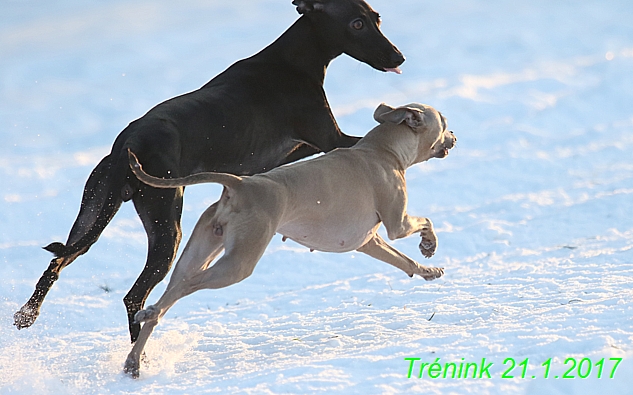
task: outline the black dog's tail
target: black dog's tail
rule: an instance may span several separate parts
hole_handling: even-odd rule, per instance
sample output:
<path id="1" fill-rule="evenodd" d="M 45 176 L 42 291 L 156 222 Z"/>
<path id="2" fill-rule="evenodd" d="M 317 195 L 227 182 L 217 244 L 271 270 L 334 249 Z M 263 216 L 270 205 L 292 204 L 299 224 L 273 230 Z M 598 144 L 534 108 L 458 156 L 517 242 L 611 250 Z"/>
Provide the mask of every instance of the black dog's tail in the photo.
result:
<path id="1" fill-rule="evenodd" d="M 54 242 L 42 248 L 52 253 L 58 258 L 68 257 L 78 253 L 82 254 L 93 244 L 97 241 L 103 231 L 117 212 L 123 201 L 127 201 L 132 197 L 133 191 L 127 184 L 128 171 L 127 154 L 126 150 L 121 150 L 116 157 L 114 152 L 107 156 L 95 167 L 86 184 L 83 195 L 79 214 L 69 236 L 67 245 L 60 242 Z"/>

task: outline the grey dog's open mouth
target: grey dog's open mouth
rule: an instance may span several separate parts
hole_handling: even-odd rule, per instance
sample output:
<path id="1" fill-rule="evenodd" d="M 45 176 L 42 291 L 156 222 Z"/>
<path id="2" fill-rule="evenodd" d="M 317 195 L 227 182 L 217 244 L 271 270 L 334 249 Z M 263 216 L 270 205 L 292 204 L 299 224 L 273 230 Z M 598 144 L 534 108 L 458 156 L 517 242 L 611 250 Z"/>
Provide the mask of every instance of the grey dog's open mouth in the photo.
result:
<path id="1" fill-rule="evenodd" d="M 449 149 L 448 147 L 444 147 L 436 153 L 433 157 L 438 158 L 445 158 L 449 153 Z"/>
<path id="2" fill-rule="evenodd" d="M 448 139 L 444 140 L 442 145 L 435 155 L 434 157 L 437 158 L 443 158 L 449 155 L 449 150 L 453 148 L 455 146 L 457 139 L 456 139 L 451 131 L 451 135 L 452 139 Z"/>

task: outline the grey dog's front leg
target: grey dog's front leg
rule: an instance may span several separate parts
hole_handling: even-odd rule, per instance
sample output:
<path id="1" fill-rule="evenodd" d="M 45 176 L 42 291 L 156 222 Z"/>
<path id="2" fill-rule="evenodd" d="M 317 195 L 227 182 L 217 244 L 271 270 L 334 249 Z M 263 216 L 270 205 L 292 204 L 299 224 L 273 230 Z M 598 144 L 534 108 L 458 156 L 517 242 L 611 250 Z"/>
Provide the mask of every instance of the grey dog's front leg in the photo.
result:
<path id="1" fill-rule="evenodd" d="M 396 216 L 392 216 L 382 219 L 388 234 L 389 239 L 393 240 L 403 238 L 415 233 L 420 233 L 421 239 L 419 246 L 421 253 L 427 258 L 433 256 L 437 248 L 438 240 L 433 228 L 433 225 L 430 219 L 423 217 L 413 217 L 406 214 L 396 217 L 398 219 L 392 219 Z"/>
<path id="2" fill-rule="evenodd" d="M 411 277 L 416 273 L 428 281 L 441 277 L 443 274 L 443 268 L 426 267 L 421 265 L 396 249 L 391 246 L 377 234 L 369 241 L 357 250 L 372 257 L 390 264 L 402 270 Z"/>
<path id="3" fill-rule="evenodd" d="M 425 220 L 426 222 L 422 227 L 420 231 L 421 240 L 419 246 L 420 252 L 427 258 L 433 256 L 437 248 L 438 240 L 437 242 L 437 237 L 434 231 L 433 225 L 430 219 L 426 218 L 416 218 L 419 220 Z"/>

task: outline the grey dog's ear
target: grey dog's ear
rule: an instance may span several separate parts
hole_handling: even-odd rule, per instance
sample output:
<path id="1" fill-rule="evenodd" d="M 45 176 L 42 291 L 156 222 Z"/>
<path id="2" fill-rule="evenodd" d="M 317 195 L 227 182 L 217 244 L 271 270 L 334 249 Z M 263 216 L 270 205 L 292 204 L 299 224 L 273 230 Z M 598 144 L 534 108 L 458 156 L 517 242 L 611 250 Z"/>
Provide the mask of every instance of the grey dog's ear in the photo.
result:
<path id="1" fill-rule="evenodd" d="M 385 122 L 381 119 L 382 115 L 386 113 L 394 110 L 394 108 L 384 103 L 381 103 L 376 109 L 374 112 L 373 116 L 376 121 L 380 123 L 381 123 Z"/>
<path id="2" fill-rule="evenodd" d="M 323 2 L 319 0 L 293 0 L 291 4 L 295 5 L 298 13 L 303 15 L 315 11 L 322 11 L 324 7 Z"/>
<path id="3" fill-rule="evenodd" d="M 395 109 L 383 103 L 374 111 L 374 118 L 377 122 L 382 123 L 387 122 L 397 124 L 401 124 L 402 122 L 406 122 L 408 126 L 414 129 L 420 127 L 423 123 L 423 112 L 419 109 L 408 107 L 400 107 Z"/>

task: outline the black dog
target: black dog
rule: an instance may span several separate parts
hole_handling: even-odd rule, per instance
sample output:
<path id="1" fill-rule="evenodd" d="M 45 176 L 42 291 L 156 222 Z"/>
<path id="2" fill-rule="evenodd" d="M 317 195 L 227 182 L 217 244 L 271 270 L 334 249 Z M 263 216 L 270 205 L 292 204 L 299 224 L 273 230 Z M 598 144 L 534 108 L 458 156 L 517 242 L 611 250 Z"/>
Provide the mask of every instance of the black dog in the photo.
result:
<path id="1" fill-rule="evenodd" d="M 44 248 L 56 255 L 38 282 L 31 298 L 14 316 L 14 325 L 19 329 L 29 327 L 37 318 L 43 300 L 62 270 L 90 248 L 116 213 L 122 202 L 132 200 L 148 236 L 149 250 L 145 268 L 124 299 L 132 342 L 136 341 L 141 327 L 134 322 L 134 315 L 143 307 L 148 294 L 169 272 L 181 238 L 180 222 L 184 188 L 156 189 L 139 182 L 129 170 L 127 152 L 130 148 L 139 158 L 148 172 L 159 177 L 180 177 L 203 171 L 224 172 L 249 176 L 321 151 L 326 152 L 338 147 L 350 147 L 359 139 L 343 134 L 337 126 L 323 90 L 325 71 L 331 60 L 344 53 L 378 70 L 399 72 L 398 66 L 404 62 L 403 54 L 379 31 L 380 17 L 364 0 L 293 0 L 301 17 L 272 44 L 254 56 L 237 62 L 198 90 L 161 103 L 123 130 L 115 140 L 111 153 L 98 164 L 86 183 L 79 213 L 66 243 L 53 243 Z"/>

